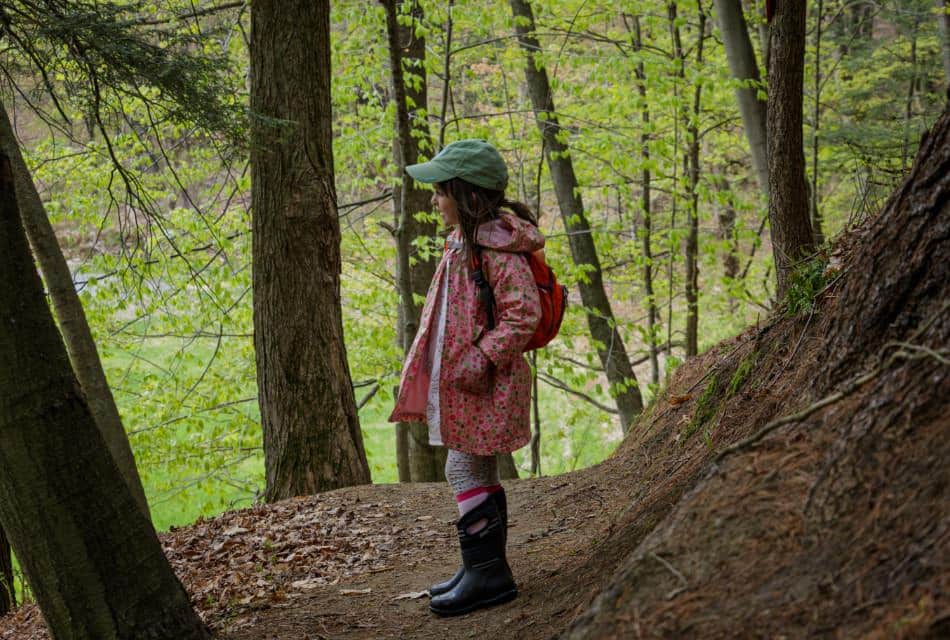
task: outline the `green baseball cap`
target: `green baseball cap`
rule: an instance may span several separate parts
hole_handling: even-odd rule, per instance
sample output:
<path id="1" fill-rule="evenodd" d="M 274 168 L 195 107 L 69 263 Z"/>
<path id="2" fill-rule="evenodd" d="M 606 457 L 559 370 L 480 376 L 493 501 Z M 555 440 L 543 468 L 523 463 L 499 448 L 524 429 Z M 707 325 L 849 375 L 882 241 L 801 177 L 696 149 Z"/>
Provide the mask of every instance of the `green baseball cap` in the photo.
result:
<path id="1" fill-rule="evenodd" d="M 431 161 L 407 166 L 406 171 L 412 178 L 423 183 L 435 183 L 444 182 L 452 178 L 459 178 L 475 185 L 491 190 L 504 191 L 508 181 L 508 172 L 504 159 L 492 145 L 482 139 L 466 139 L 447 144 Z"/>

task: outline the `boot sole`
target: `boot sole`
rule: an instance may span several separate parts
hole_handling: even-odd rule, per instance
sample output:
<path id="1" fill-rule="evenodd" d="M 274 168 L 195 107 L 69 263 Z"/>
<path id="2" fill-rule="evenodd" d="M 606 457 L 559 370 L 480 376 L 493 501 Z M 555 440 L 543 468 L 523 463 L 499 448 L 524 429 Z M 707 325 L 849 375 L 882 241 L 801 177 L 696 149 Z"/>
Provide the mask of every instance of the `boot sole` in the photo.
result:
<path id="1" fill-rule="evenodd" d="M 430 611 L 442 617 L 448 617 L 462 615 L 476 610 L 482 608 L 490 607 L 508 602 L 514 599 L 518 596 L 518 591 L 516 587 L 487 599 L 480 600 L 458 609 L 442 609 L 429 605 Z"/>

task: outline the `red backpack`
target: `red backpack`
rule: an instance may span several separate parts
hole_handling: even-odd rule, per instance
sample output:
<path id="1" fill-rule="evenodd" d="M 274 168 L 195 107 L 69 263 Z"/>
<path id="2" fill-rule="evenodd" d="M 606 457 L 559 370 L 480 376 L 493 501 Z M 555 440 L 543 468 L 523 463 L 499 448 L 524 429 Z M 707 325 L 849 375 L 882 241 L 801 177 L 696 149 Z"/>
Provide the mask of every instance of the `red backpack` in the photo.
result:
<path id="1" fill-rule="evenodd" d="M 541 318 L 533 335 L 523 350 L 525 352 L 544 347 L 558 334 L 566 308 L 568 296 L 566 287 L 558 283 L 553 270 L 545 263 L 543 250 L 523 254 L 527 260 L 539 293 L 541 312 Z M 495 328 L 494 308 L 495 304 L 493 292 L 481 268 L 481 246 L 476 246 L 472 256 L 473 267 L 472 276 L 479 289 L 479 297 L 486 310 L 489 331 Z"/>

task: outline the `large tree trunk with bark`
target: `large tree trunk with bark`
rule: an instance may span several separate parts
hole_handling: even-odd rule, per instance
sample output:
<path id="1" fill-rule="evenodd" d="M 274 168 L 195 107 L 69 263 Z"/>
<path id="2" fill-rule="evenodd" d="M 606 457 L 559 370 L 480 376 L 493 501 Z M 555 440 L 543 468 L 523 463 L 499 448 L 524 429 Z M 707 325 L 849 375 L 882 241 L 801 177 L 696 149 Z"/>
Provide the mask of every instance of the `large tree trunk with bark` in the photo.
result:
<path id="1" fill-rule="evenodd" d="M 520 45 L 526 52 L 525 74 L 530 98 L 542 136 L 547 163 L 554 186 L 562 219 L 566 229 L 574 263 L 589 268 L 585 273 L 586 278 L 578 283 L 583 303 L 587 310 L 588 325 L 618 408 L 622 428 L 625 434 L 643 408 L 641 394 L 621 336 L 616 326 L 611 306 L 604 287 L 599 259 L 585 212 L 568 147 L 557 137 L 560 130 L 546 69 L 537 67 L 535 53 L 541 49 L 534 35 L 535 25 L 531 6 L 524 0 L 510 0 Z"/>
<path id="2" fill-rule="evenodd" d="M 814 248 L 809 212 L 808 188 L 806 183 L 802 125 L 806 0 L 787 0 L 778 3 L 770 31 L 772 60 L 769 72 L 768 113 L 769 175 L 769 221 L 777 281 L 776 300 L 781 301 L 787 289 L 791 273 Z"/>
<path id="3" fill-rule="evenodd" d="M 0 271 L 4 276 L 0 281 L 0 519 L 53 636 L 56 640 L 113 638 L 202 639 L 211 636 L 192 608 L 187 595 L 169 566 L 149 520 L 144 516 L 126 484 L 96 424 L 52 318 L 28 246 L 17 205 L 9 157 L 0 150 Z"/>
<path id="4" fill-rule="evenodd" d="M 251 155 L 253 258 L 253 309 L 258 388 L 264 439 L 267 502 L 370 481 L 343 337 L 340 283 L 341 272 L 340 233 L 333 170 L 330 86 L 329 2 L 262 0 L 251 5 L 250 96 L 253 122 Z"/>
<path id="5" fill-rule="evenodd" d="M 15 182 L 18 202 L 27 236 L 45 282 L 73 369 L 85 394 L 96 423 L 132 494 L 146 517 L 150 517 L 148 505 L 129 441 L 101 364 L 99 354 L 72 279 L 72 275 L 63 255 L 41 199 L 28 168 L 23 158 L 5 107 L 0 103 L 0 147 L 10 159 Z"/>
<path id="6" fill-rule="evenodd" d="M 0 525 L 0 617 L 11 611 L 16 605 L 13 569 L 10 545 L 2 525 Z"/>
<path id="7" fill-rule="evenodd" d="M 730 70 L 734 78 L 742 83 L 735 91 L 744 129 L 750 148 L 753 169 L 758 183 L 763 192 L 768 196 L 768 170 L 766 120 L 767 104 L 758 97 L 761 80 L 755 54 L 744 15 L 741 0 L 714 0 L 715 8 Z"/>
<path id="8" fill-rule="evenodd" d="M 431 191 L 420 187 L 405 174 L 405 166 L 419 162 L 421 154 L 421 143 L 432 149 L 428 123 L 424 114 L 427 108 L 427 95 L 425 61 L 425 39 L 416 35 L 415 23 L 423 19 L 422 9 L 415 0 L 409 0 L 408 12 L 413 18 L 413 25 L 399 25 L 397 19 L 399 9 L 397 0 L 381 0 L 386 12 L 393 96 L 396 106 L 397 137 L 394 141 L 394 156 L 399 178 L 393 190 L 396 217 L 397 265 L 397 283 L 400 294 L 400 335 L 404 352 L 408 352 L 418 329 L 421 307 L 415 302 L 416 297 L 425 298 L 437 264 L 434 255 L 424 260 L 415 255 L 415 238 L 435 236 L 437 228 L 434 222 L 423 222 L 416 219 L 416 214 L 430 210 Z M 444 454 L 428 443 L 428 426 L 423 423 L 408 424 L 409 464 L 409 479 L 415 482 L 444 480 Z M 418 77 L 415 82 L 405 83 L 406 71 Z"/>

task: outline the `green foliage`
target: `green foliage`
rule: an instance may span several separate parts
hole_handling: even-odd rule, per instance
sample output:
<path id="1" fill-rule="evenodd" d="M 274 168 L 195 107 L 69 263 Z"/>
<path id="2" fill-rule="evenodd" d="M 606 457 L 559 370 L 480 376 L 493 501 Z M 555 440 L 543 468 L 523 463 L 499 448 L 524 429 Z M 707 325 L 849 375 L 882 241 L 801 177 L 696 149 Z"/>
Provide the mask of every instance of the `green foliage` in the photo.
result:
<path id="1" fill-rule="evenodd" d="M 108 116 L 110 99 L 143 101 L 156 111 L 151 117 L 179 122 L 194 122 L 211 132 L 228 132 L 233 140 L 240 139 L 241 108 L 230 99 L 226 68 L 227 54 L 205 45 L 216 36 L 215 30 L 195 32 L 189 29 L 159 29 L 154 26 L 178 21 L 176 14 L 165 9 L 160 11 L 146 1 L 106 2 L 47 0 L 41 3 L 13 1 L 1 9 L 7 44 L 17 55 L 7 57 L 2 66 L 22 77 L 32 75 L 43 80 L 42 86 L 62 117 L 67 118 L 65 102 L 81 105 L 85 114 L 101 128 L 103 118 Z"/>
<path id="2" fill-rule="evenodd" d="M 785 312 L 791 316 L 812 312 L 818 297 L 825 288 L 831 277 L 827 267 L 827 259 L 820 254 L 800 265 L 790 276 L 785 298 Z"/>
<path id="3" fill-rule="evenodd" d="M 194 10 L 190 2 L 66 3 L 71 18 L 62 24 L 31 22 L 15 11 L 13 32 L 43 55 L 54 103 L 35 62 L 9 41 L 0 65 L 26 88 L 23 96 L 2 96 L 12 110 L 43 197 L 74 274 L 139 464 L 159 529 L 253 502 L 264 486 L 251 307 L 250 177 L 241 144 L 214 131 L 234 131 L 246 99 L 248 13 L 230 11 L 182 21 L 171 17 Z M 560 139 L 568 144 L 614 314 L 644 392 L 649 375 L 648 346 L 661 346 L 660 380 L 668 380 L 682 360 L 683 300 L 687 197 L 683 161 L 694 88 L 703 86 L 697 125 L 702 134 L 699 200 L 700 345 L 709 346 L 769 312 L 774 275 L 764 220 L 767 208 L 752 174 L 724 51 L 716 37 L 705 40 L 705 62 L 695 63 L 698 2 L 680 2 L 678 23 L 687 53 L 682 77 L 674 59 L 665 3 L 651 0 L 622 7 L 605 0 L 534 1 L 540 48 L 535 57 L 554 87 Z M 547 475 L 600 462 L 622 438 L 616 419 L 562 385 L 609 407 L 613 402 L 576 288 L 595 274 L 592 265 L 575 266 L 524 83 L 525 56 L 515 40 L 508 2 L 454 4 L 450 94 L 442 122 L 446 3 L 423 3 L 424 19 L 399 18 L 427 43 L 428 121 L 435 138 L 485 137 L 495 142 L 509 163 L 510 195 L 538 207 L 549 262 L 572 293 L 560 338 L 539 354 L 542 470 Z M 391 201 L 383 196 L 396 180 L 392 158 L 394 107 L 391 97 L 383 11 L 379 3 L 333 2 L 332 38 L 334 157 L 342 236 L 342 298 L 347 354 L 359 401 L 378 383 L 379 390 L 360 411 L 363 433 L 375 482 L 396 481 L 393 427 L 386 422 L 403 357 L 397 338 L 397 306 Z M 819 205 L 829 238 L 873 210 L 908 168 L 920 132 L 933 120 L 944 100 L 938 38 L 928 0 L 880 3 L 873 30 L 860 30 L 850 3 L 826 0 L 821 56 L 815 56 L 815 14 L 809 14 L 805 143 L 817 132 Z M 803 265 L 788 292 L 789 313 L 807 312 L 828 280 L 821 259 Z M 715 415 L 715 377 L 708 383 L 680 440 L 690 438 Z M 102 127 L 90 120 L 90 63 L 110 88 L 98 97 Z M 650 259 L 643 250 L 647 222 L 640 201 L 643 170 L 651 171 Z M 643 270 L 651 266 L 658 323 L 648 328 Z M 755 365 L 752 355 L 740 362 L 726 389 L 738 394 Z M 442 237 L 416 239 L 413 260 L 441 252 Z M 818 123 L 810 109 L 816 60 L 822 60 Z M 635 52 L 629 12 L 638 11 L 645 47 Z M 88 43 L 86 63 L 70 58 L 67 39 Z M 634 70 L 644 63 L 646 97 L 640 98 Z M 135 47 L 122 48 L 120 33 L 135 35 Z M 520 451 L 515 460 L 526 471 L 528 451 Z M 421 74 L 408 69 L 408 83 L 421 83 Z M 142 62 L 109 66 L 126 55 Z M 5 11 L 23 10 L 27 3 L 11 2 Z M 732 227 L 723 224 L 727 210 L 735 212 Z"/>

